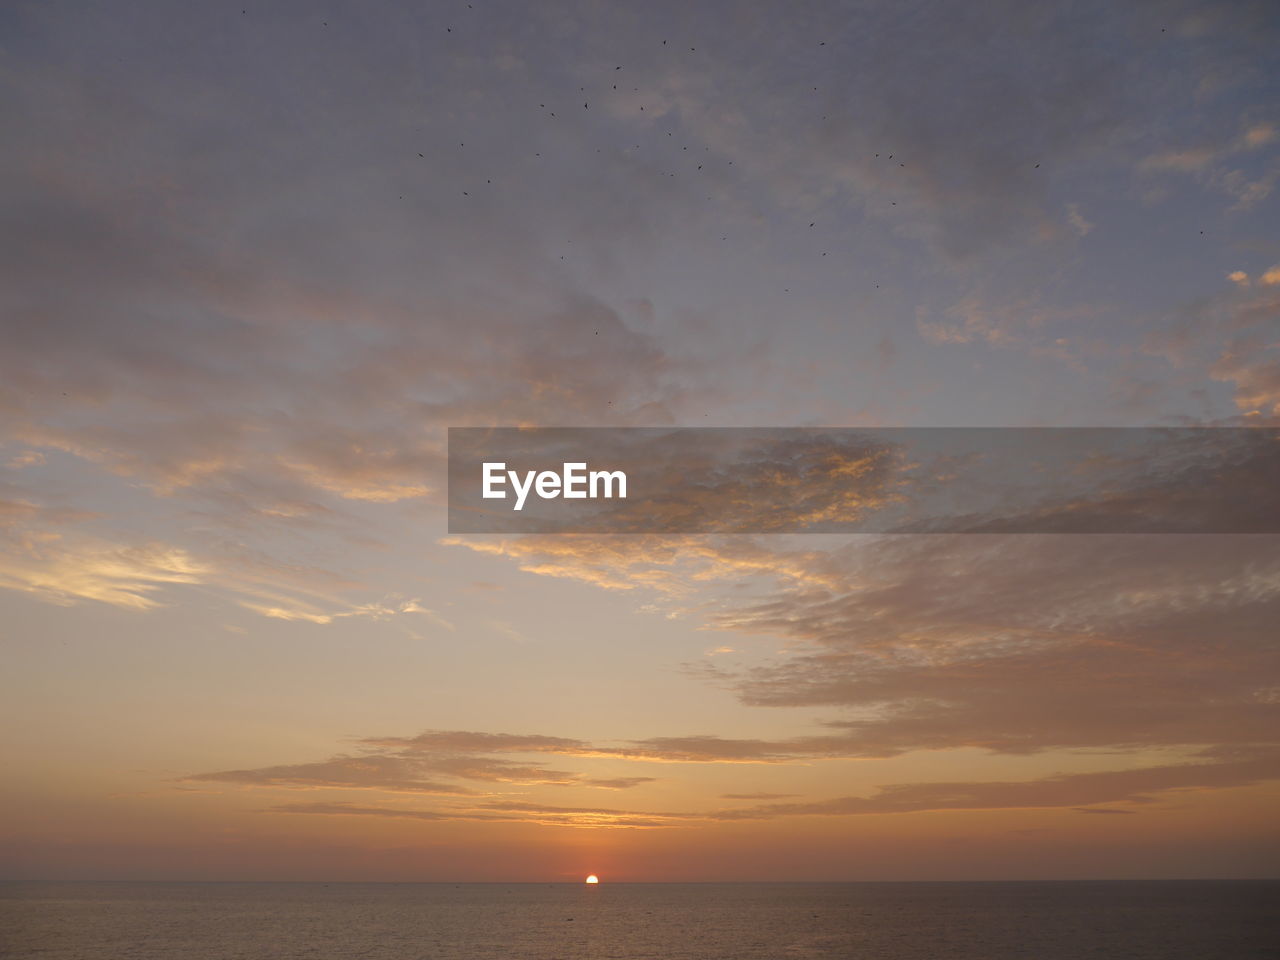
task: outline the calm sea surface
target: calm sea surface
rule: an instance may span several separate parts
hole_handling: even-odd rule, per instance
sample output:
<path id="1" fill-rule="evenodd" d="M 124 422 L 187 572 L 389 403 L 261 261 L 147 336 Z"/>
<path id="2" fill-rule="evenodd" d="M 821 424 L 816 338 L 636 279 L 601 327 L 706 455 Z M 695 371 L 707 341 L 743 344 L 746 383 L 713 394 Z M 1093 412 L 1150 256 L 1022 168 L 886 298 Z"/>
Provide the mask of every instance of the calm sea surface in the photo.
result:
<path id="1" fill-rule="evenodd" d="M 423 958 L 527 958 L 569 960 L 717 958 L 864 958 L 868 960 L 965 960 L 1101 958 L 1108 960 L 1237 960 L 1280 957 L 1280 881 L 1180 881 L 1176 882 L 731 884 L 377 884 L 219 883 L 0 884 L 0 956 L 68 960 L 245 960 L 252 958 L 326 958 L 330 960 L 419 960 Z"/>

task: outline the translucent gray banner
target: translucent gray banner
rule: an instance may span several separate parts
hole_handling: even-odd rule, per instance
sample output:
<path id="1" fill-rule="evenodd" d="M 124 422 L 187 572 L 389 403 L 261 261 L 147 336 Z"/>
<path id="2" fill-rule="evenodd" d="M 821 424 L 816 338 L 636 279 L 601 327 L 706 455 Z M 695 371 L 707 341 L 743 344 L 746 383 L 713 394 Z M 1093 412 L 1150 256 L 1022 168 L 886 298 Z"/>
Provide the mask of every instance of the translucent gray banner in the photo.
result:
<path id="1" fill-rule="evenodd" d="M 449 428 L 449 532 L 469 533 L 1280 533 L 1280 429 L 1200 428 Z"/>

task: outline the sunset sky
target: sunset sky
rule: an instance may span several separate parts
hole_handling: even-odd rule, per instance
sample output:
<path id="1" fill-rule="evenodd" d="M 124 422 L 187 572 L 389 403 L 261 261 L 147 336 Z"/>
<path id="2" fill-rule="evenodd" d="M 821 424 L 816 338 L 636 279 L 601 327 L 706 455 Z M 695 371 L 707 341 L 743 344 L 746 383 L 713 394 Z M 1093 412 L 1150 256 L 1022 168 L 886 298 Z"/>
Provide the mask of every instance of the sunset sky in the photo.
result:
<path id="1" fill-rule="evenodd" d="M 1280 857 L 1280 535 L 449 535 L 446 519 L 446 428 L 473 426 L 1003 427 L 1280 426 L 1280 13 L 1273 2 L 838 2 L 18 3 L 0 9 L 0 218 L 0 717 L 0 879 L 559 880 L 944 879 L 1276 876 Z"/>

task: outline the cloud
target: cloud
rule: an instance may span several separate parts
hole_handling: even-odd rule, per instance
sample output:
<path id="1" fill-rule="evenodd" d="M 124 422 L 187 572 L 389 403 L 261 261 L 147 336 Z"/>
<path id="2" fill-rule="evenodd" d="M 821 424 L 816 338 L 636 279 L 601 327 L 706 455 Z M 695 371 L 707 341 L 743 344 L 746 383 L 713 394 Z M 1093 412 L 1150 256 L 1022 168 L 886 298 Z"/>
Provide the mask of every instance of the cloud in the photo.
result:
<path id="1" fill-rule="evenodd" d="M 839 733 L 772 741 L 731 739 L 714 736 L 651 737 L 611 745 L 535 734 L 521 736 L 464 731 L 436 731 L 409 738 L 370 738 L 367 743 L 400 746 L 398 751 L 371 752 L 363 756 L 339 756 L 323 762 L 217 772 L 186 777 L 183 781 L 303 789 L 362 789 L 481 798 L 422 816 L 432 819 L 491 819 L 496 810 L 520 820 L 585 826 L 660 825 L 693 820 L 750 820 L 793 816 L 879 814 L 953 809 L 1088 808 L 1111 803 L 1150 804 L 1169 791 L 1192 789 L 1224 789 L 1280 779 L 1280 755 L 1268 741 L 1269 721 L 1259 712 L 1250 736 L 1193 750 L 1188 761 L 1082 773 L 1061 774 L 1024 781 L 909 782 L 883 785 L 872 796 L 781 802 L 798 794 L 760 791 L 726 793 L 722 799 L 765 801 L 754 806 L 704 811 L 663 812 L 553 806 L 480 793 L 469 788 L 423 779 L 428 774 L 495 784 L 579 786 L 624 790 L 656 781 L 648 776 L 596 778 L 533 767 L 486 755 L 460 755 L 438 752 L 447 745 L 516 753 L 548 753 L 640 763 L 745 763 L 777 765 L 814 760 L 863 757 L 885 753 L 866 737 L 864 726 L 829 722 Z M 345 804 L 291 804 L 272 809 L 300 812 L 346 812 Z M 968 743 L 1016 752 L 1038 748 L 1024 740 L 1016 743 Z M 1148 705 L 1140 704 L 1130 711 L 1130 722 L 1149 723 Z M 916 748 L 963 745 L 954 736 L 946 742 L 916 742 Z M 405 812 L 397 807 L 376 815 L 399 816 Z M 1200 726 L 1201 735 L 1210 739 L 1216 731 Z M 1133 741 L 1123 745 L 1131 749 L 1151 744 Z M 1160 744 L 1167 738 L 1148 736 L 1145 740 Z M 990 691 L 1001 690 L 999 683 L 987 685 Z"/>
<path id="2" fill-rule="evenodd" d="M 364 737 L 358 742 L 367 747 L 398 750 L 408 754 L 435 754 L 443 752 L 485 753 L 562 753 L 569 754 L 587 749 L 587 743 L 577 739 L 531 734 L 514 734 L 467 731 L 429 731 L 410 737 Z"/>
<path id="3" fill-rule="evenodd" d="M 694 538 L 693 556 L 706 555 L 708 580 L 682 579 L 689 609 L 720 631 L 767 636 L 782 651 L 763 662 L 731 668 L 704 657 L 698 659 L 697 675 L 737 692 L 744 703 L 759 707 L 827 707 L 845 715 L 827 722 L 832 734 L 779 741 L 670 736 L 603 748 L 578 742 L 548 744 L 540 749 L 661 761 L 777 763 L 803 756 L 891 756 L 914 750 L 974 747 L 1014 754 L 1075 747 L 1162 747 L 1267 741 L 1278 716 L 1269 691 L 1280 681 L 1280 662 L 1266 626 L 1280 615 L 1280 564 L 1271 535 L 967 535 L 857 538 L 825 550 L 792 552 L 779 543 L 777 574 L 762 577 L 748 596 L 698 606 L 698 592 L 739 574 L 734 559 L 745 551 L 764 562 L 768 547 L 751 539 Z M 577 561 L 604 567 L 600 576 L 625 576 L 635 568 L 640 582 L 657 582 L 681 561 L 641 537 L 612 543 L 601 553 L 592 538 L 527 538 L 508 542 L 517 555 L 535 557 L 544 543 L 558 552 L 561 569 Z M 1178 502 L 1154 488 L 1135 493 L 1171 507 Z"/>
<path id="4" fill-rule="evenodd" d="M 1246 420 L 1235 421 L 1261 426 L 1274 417 L 1274 404 L 1280 397 L 1273 397 L 1268 385 L 1280 308 L 1280 268 L 1271 268 L 1254 277 L 1252 284 L 1245 270 L 1235 271 L 1228 276 L 1234 286 L 1210 298 L 1195 299 L 1152 326 L 1141 345 L 1144 353 L 1161 358 L 1192 375 L 1236 385 L 1235 408 Z"/>
<path id="5" fill-rule="evenodd" d="M 635 47 L 627 69 L 640 91 L 590 115 L 609 127 L 549 123 L 544 113 L 509 107 L 537 84 L 575 89 L 596 66 L 592 55 L 546 65 L 515 54 L 536 37 L 568 42 L 562 17 L 540 14 L 492 27 L 494 45 L 472 59 L 434 38 L 409 51 L 417 24 L 402 12 L 366 21 L 367 34 L 322 68 L 285 11 L 254 20 L 273 56 L 210 11 L 176 34 L 165 16 L 72 17 L 56 8 L 30 8 L 14 57 L 13 114 L 28 121 L 8 170 L 13 202 L 5 207 L 4 354 L 0 359 L 0 431 L 41 455 L 70 454 L 88 479 L 120 477 L 265 554 L 279 568 L 291 560 L 273 533 L 304 528 L 367 536 L 369 516 L 403 516 L 440 496 L 446 423 L 670 423 L 706 409 L 703 398 L 748 397 L 756 378 L 742 376 L 746 322 L 710 345 L 684 314 L 619 280 L 682 227 L 703 228 L 704 187 L 655 185 L 661 163 L 635 153 L 595 160 L 596 138 L 672 133 L 723 164 L 705 189 L 753 224 L 827 206 L 886 235 L 960 259 L 1030 236 L 1063 217 L 1048 172 L 1084 162 L 1130 127 L 1152 91 L 1136 84 L 1131 50 L 1155 15 L 1094 3 L 1070 14 L 1002 3 L 905 19 L 887 7 L 822 27 L 830 43 L 819 53 L 805 18 L 775 25 L 761 44 L 758 6 L 728 27 L 711 11 L 689 12 L 689 30 L 715 30 L 723 42 L 677 61 L 625 13 L 568 29 L 586 51 L 597 34 L 625 27 Z M 942 341 L 1019 343 L 1027 328 L 994 306 L 973 305 L 934 321 Z M 273 618 L 324 624 L 344 615 L 344 601 L 255 599 L 250 608 Z M 536 572 L 589 577 L 622 589 L 635 580 L 548 556 Z M 1240 137 L 1263 155 L 1268 126 L 1252 117 Z M 229 568 L 203 542 L 173 544 L 204 563 Z M 93 64 L 108 54 L 131 64 L 104 82 Z M 460 112 L 484 119 L 472 136 L 448 126 Z M 484 170 L 500 189 L 460 194 Z M 793 66 L 810 60 L 825 78 L 812 85 Z M 629 108 L 644 101 L 669 129 Z M 887 59 L 877 35 L 902 40 Z M 360 75 L 358 96 L 339 77 Z M 219 57 L 195 37 L 217 38 Z M 1093 42 L 1103 26 L 1115 46 Z"/>
<path id="6" fill-rule="evenodd" d="M 967 299 L 945 311 L 947 319 L 939 321 L 928 320 L 921 316 L 917 318 L 917 330 L 924 339 L 935 344 L 961 344 L 975 342 L 984 342 L 991 345 L 1008 345 L 1014 339 L 1004 321 L 991 316 L 975 299 Z"/>
<path id="7" fill-rule="evenodd" d="M 7 465 L 12 469 L 22 469 L 33 466 L 40 466 L 47 462 L 45 455 L 38 451 L 31 450 L 27 450 L 10 458 Z"/>
<path id="8" fill-rule="evenodd" d="M 620 791 L 655 782 L 654 776 L 593 776 L 521 762 L 494 754 L 559 754 L 582 758 L 618 756 L 576 740 L 535 735 L 521 736 L 463 731 L 432 731 L 408 738 L 366 738 L 356 741 L 362 751 L 355 755 L 338 755 L 323 761 L 275 765 L 261 768 L 217 771 L 188 775 L 181 782 L 219 783 L 295 789 L 365 789 L 392 792 L 474 796 L 478 791 L 457 782 L 482 783 L 494 788 L 505 784 L 585 787 Z"/>
<path id="9" fill-rule="evenodd" d="M 1280 166 L 1276 166 L 1257 176 L 1252 176 L 1241 170 L 1229 170 L 1222 174 L 1216 181 L 1220 188 L 1235 198 L 1236 202 L 1230 208 L 1233 212 L 1250 211 L 1259 205 L 1271 195 L 1280 176 Z"/>
<path id="10" fill-rule="evenodd" d="M 1254 148 L 1262 146 L 1274 140 L 1277 134 L 1275 126 L 1269 123 L 1260 123 L 1249 128 L 1244 135 L 1244 143 L 1249 148 Z"/>
<path id="11" fill-rule="evenodd" d="M 1079 237 L 1083 237 L 1089 234 L 1094 228 L 1095 224 L 1087 221 L 1081 213 L 1078 204 L 1072 203 L 1068 203 L 1066 207 L 1067 213 L 1067 219 L 1069 224 Z"/>
<path id="12" fill-rule="evenodd" d="M 0 485 L 0 588 L 25 592 L 46 602 L 65 606 L 92 600 L 142 612 L 163 606 L 176 599 L 172 592 L 178 586 L 197 585 L 242 608 L 268 618 L 322 625 L 353 618 L 385 622 L 404 617 L 452 631 L 454 626 L 418 598 L 369 590 L 365 584 L 320 566 L 292 561 L 237 541 L 234 529 L 222 529 L 210 537 L 208 516 L 186 514 L 177 520 L 163 508 L 154 508 L 148 529 L 167 529 L 171 540 L 131 539 L 119 529 L 122 520 L 134 519 L 130 510 L 141 494 L 135 485 L 105 486 L 100 499 L 109 512 L 66 505 L 61 482 L 49 483 L 15 473 L 13 482 Z"/>
<path id="13" fill-rule="evenodd" d="M 1144 159 L 1140 166 L 1144 171 L 1163 171 L 1183 173 L 1195 173 L 1205 170 L 1216 159 L 1218 152 L 1209 146 L 1176 150 L 1171 150 L 1151 155 Z"/>
<path id="14" fill-rule="evenodd" d="M 528 804 L 495 805 L 469 809 L 417 810 L 388 807 L 365 807 L 342 803 L 294 803 L 274 805 L 266 810 L 271 813 L 369 817 L 452 822 L 504 822 L 531 823 L 554 826 L 589 828 L 642 828 L 670 826 L 691 818 L 678 815 L 635 813 L 604 808 L 571 808 L 540 806 Z"/>
<path id="15" fill-rule="evenodd" d="M 881 786 L 870 797 L 850 796 L 819 800 L 763 803 L 754 806 L 696 811 L 659 811 L 593 807 L 566 807 L 519 800 L 486 799 L 428 810 L 322 802 L 277 804 L 267 809 L 273 813 L 470 822 L 502 821 L 593 828 L 676 827 L 702 822 L 753 821 L 812 816 L 833 817 L 896 814 L 949 810 L 1070 809 L 1089 814 L 1130 814 L 1136 811 L 1098 805 L 1117 803 L 1150 806 L 1174 791 L 1235 788 L 1280 779 L 1280 766 L 1273 752 L 1244 759 L 1143 767 L 1128 770 L 1060 775 L 1025 781 L 903 783 Z M 784 795 L 746 794 L 726 796 L 735 799 L 765 799 Z"/>
<path id="16" fill-rule="evenodd" d="M 404 614 L 418 614 L 451 633 L 455 628 L 450 622 L 429 609 L 421 606 L 417 600 L 397 600 L 393 598 L 362 603 L 345 603 L 333 596 L 308 590 L 291 590 L 278 586 L 273 586 L 265 574 L 263 580 L 243 576 L 238 584 L 234 577 L 222 577 L 223 585 L 249 596 L 236 600 L 240 606 L 267 618 L 324 625 L 343 619 L 360 618 L 385 622 Z"/>
<path id="17" fill-rule="evenodd" d="M 1171 149 L 1146 156 L 1139 165 L 1139 171 L 1149 175 L 1170 174 L 1191 176 L 1208 186 L 1234 197 L 1236 202 L 1230 210 L 1237 212 L 1252 210 L 1270 195 L 1280 174 L 1280 168 L 1274 165 L 1250 172 L 1232 165 L 1238 160 L 1248 159 L 1238 156 L 1261 148 L 1275 139 L 1275 129 L 1269 124 L 1258 124 L 1217 144 Z"/>
<path id="18" fill-rule="evenodd" d="M 697 536 L 633 535 L 623 538 L 608 535 L 566 534 L 509 537 L 453 536 L 441 539 L 441 545 L 463 547 L 482 554 L 511 558 L 525 572 L 580 581 L 609 590 L 652 590 L 667 594 L 683 594 L 701 585 L 728 578 L 781 577 L 821 585 L 838 583 L 824 566 L 824 550 L 783 550 L 746 536 L 717 537 Z"/>
<path id="19" fill-rule="evenodd" d="M 411 737 L 368 737 L 357 741 L 363 748 L 375 751 L 389 751 L 401 757 L 418 757 L 436 769 L 443 769 L 441 763 L 458 765 L 455 769 L 465 770 L 478 761 L 472 754 L 548 754 L 591 759 L 613 759 L 667 763 L 772 763 L 812 755 L 806 747 L 797 747 L 797 741 L 771 741 L 752 739 L 728 739 L 713 735 L 650 738 L 612 743 L 605 743 L 535 734 L 521 735 L 467 731 L 430 731 Z M 565 782 L 579 782 L 574 775 L 564 774 Z M 441 761 L 441 757 L 454 758 L 457 753 L 467 756 Z"/>
<path id="20" fill-rule="evenodd" d="M 317 803 L 289 803 L 272 805 L 267 811 L 277 813 L 347 816 L 372 816 L 419 820 L 440 821 L 468 818 L 443 812 L 380 807 L 364 807 L 346 803 L 315 802 Z"/>
<path id="21" fill-rule="evenodd" d="M 503 783 L 567 785 L 580 782 L 580 778 L 571 772 L 517 763 L 492 757 L 443 756 L 432 758 L 423 765 L 447 775 L 469 780 Z"/>
<path id="22" fill-rule="evenodd" d="M 748 819 L 803 815 L 849 815 L 951 810 L 1078 807 L 1095 804 L 1122 802 L 1148 805 L 1169 791 L 1245 786 L 1280 778 L 1280 764 L 1274 752 L 1253 758 L 1232 762 L 1174 764 L 1125 770 L 1063 775 L 1022 782 L 955 782 L 895 784 L 882 787 L 870 797 L 845 797 L 822 801 L 768 804 L 737 811 L 723 811 L 715 815 L 720 819 Z M 1086 812 L 1132 812 L 1090 809 Z"/>
<path id="23" fill-rule="evenodd" d="M 980 291 L 965 295 L 939 312 L 921 306 L 916 313 L 916 329 L 922 340 L 937 345 L 958 345 L 976 343 L 1003 349 L 1016 349 L 1031 355 L 1051 358 L 1079 368 L 1062 347 L 1062 339 L 1053 335 L 1054 329 L 1074 329 L 1096 317 L 1097 310 L 1089 305 L 1049 306 L 1034 294 L 995 299 Z"/>
<path id="24" fill-rule="evenodd" d="M 841 707 L 857 715 L 831 724 L 847 733 L 850 750 L 886 756 L 912 749 L 975 746 L 1012 754 L 1061 747 L 1225 743 L 1267 740 L 1276 709 L 1263 695 L 1280 670 L 1263 625 L 1280 613 L 1280 574 L 1271 537 L 964 537 L 883 540 L 848 554 L 855 591 L 787 591 L 750 609 L 735 611 L 725 625 L 732 630 L 778 634 L 793 641 L 794 655 L 730 676 L 746 704 Z"/>
<path id="25" fill-rule="evenodd" d="M 948 258 L 965 261 L 1016 238 L 1036 238 L 1050 218 L 1046 201 L 1048 172 L 1089 156 L 1123 123 L 1132 103 L 1147 93 L 1127 62 L 1089 40 L 1100 9 L 1092 8 L 1070 18 L 1049 10 L 996 2 L 980 7 L 934 7 L 924 19 L 905 21 L 883 9 L 867 11 L 841 29 L 826 28 L 826 50 L 800 53 L 812 40 L 809 30 L 778 31 L 770 46 L 825 65 L 838 57 L 842 68 L 834 78 L 825 70 L 815 91 L 796 76 L 792 92 L 770 75 L 767 88 L 752 75 L 733 76 L 732 87 L 776 117 L 795 117 L 763 129 L 748 121 L 763 112 L 758 108 L 712 112 L 680 99 L 678 106 L 698 120 L 712 142 L 768 176 L 777 190 L 799 208 L 819 209 L 830 198 L 846 199 L 901 235 L 921 239 Z M 1111 17 L 1109 31 L 1122 38 L 1141 28 L 1142 16 Z M 886 44 L 896 52 L 892 57 L 876 55 Z M 806 93 L 812 105 L 792 106 Z M 825 115 L 821 124 L 808 123 L 812 114 Z M 1102 92 L 1126 89 L 1120 98 Z"/>
<path id="26" fill-rule="evenodd" d="M 1221 356 L 1211 369 L 1211 375 L 1215 380 L 1231 382 L 1235 387 L 1235 404 L 1243 415 L 1267 418 L 1280 418 L 1280 340 L 1273 343 L 1266 343 L 1256 338 L 1239 338 L 1227 344 Z"/>
<path id="27" fill-rule="evenodd" d="M 155 595 L 162 587 L 178 584 L 196 584 L 206 580 L 211 570 L 183 549 L 156 542 L 133 545 L 119 545 L 88 538 L 65 538 L 57 534 L 29 532 L 19 537 L 6 538 L 0 553 L 0 587 L 25 592 L 52 603 L 67 605 L 83 600 L 90 600 L 132 610 L 147 610 L 159 605 Z"/>
<path id="28" fill-rule="evenodd" d="M 399 756 L 424 758 L 425 763 L 437 765 L 440 757 L 456 754 L 548 754 L 591 759 L 617 759 L 644 762 L 675 763 L 772 763 L 812 755 L 807 748 L 797 746 L 797 741 L 771 741 L 752 739 L 728 739 L 713 735 L 650 738 L 612 743 L 606 743 L 534 734 L 526 735 L 498 734 L 470 731 L 428 731 L 413 737 L 368 737 L 358 741 L 365 749 L 392 752 Z M 476 762 L 473 757 L 463 757 L 462 766 Z"/>
<path id="29" fill-rule="evenodd" d="M 634 776 L 630 777 L 606 778 L 586 778 L 580 781 L 584 785 L 605 789 L 618 790 L 629 789 L 647 783 L 656 782 L 657 778 L 641 776 Z"/>
<path id="30" fill-rule="evenodd" d="M 279 787 L 309 789 L 365 789 L 394 792 L 452 795 L 472 794 L 476 791 L 450 783 L 421 779 L 421 767 L 401 757 L 367 755 L 363 756 L 338 756 L 322 762 L 279 765 L 255 769 L 217 771 L 187 776 L 181 781 L 188 783 L 218 783 L 260 787 Z"/>
<path id="31" fill-rule="evenodd" d="M 672 420 L 704 364 L 671 352 L 645 324 L 643 311 L 595 284 L 591 249 L 622 257 L 639 236 L 682 215 L 682 204 L 630 189 L 627 169 L 587 184 L 576 170 L 509 157 L 510 143 L 555 143 L 558 136 L 521 108 L 505 109 L 488 158 L 505 157 L 506 195 L 479 207 L 442 183 L 479 175 L 476 157 L 439 149 L 440 116 L 424 117 L 422 96 L 441 104 L 467 86 L 528 92 L 528 75 L 494 76 L 489 62 L 463 62 L 405 49 L 403 39 L 422 32 L 413 14 L 368 18 L 366 38 L 321 69 L 288 11 L 260 15 L 253 28 L 279 46 L 270 58 L 238 34 L 243 26 L 205 13 L 179 31 L 170 17 L 124 9 L 108 19 L 32 9 L 23 13 L 23 42 L 14 47 L 7 103 L 27 133 L 8 155 L 0 279 L 0 442 L 24 444 L 28 465 L 45 456 L 89 494 L 121 477 L 145 506 L 113 507 L 120 526 L 139 522 L 136 514 L 198 513 L 202 536 L 178 548 L 206 558 L 234 540 L 259 552 L 259 570 L 291 564 L 289 538 L 305 527 L 356 540 L 393 512 L 401 519 L 439 498 L 443 482 L 445 424 Z M 264 616 L 322 623 L 341 615 L 342 603 L 250 602 Z M 586 279 L 563 265 L 547 240 L 563 228 L 584 248 Z M 130 65 L 102 84 L 92 64 L 108 49 Z M 362 78 L 358 93 L 333 81 L 345 69 Z M 583 206 L 559 202 L 571 188 Z M 587 243 L 598 230 L 610 243 Z M 530 29 L 547 27 L 535 11 Z"/>

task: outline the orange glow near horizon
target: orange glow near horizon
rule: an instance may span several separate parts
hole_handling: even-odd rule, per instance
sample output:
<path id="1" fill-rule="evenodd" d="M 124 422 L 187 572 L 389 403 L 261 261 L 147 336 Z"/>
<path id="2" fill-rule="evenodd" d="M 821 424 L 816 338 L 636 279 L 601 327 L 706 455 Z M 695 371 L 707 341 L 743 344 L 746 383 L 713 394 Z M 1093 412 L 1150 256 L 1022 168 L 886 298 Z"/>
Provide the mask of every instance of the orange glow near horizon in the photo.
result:
<path id="1" fill-rule="evenodd" d="M 599 880 L 597 876 L 593 874 L 586 877 L 584 882 L 587 884 L 598 884 Z"/>

